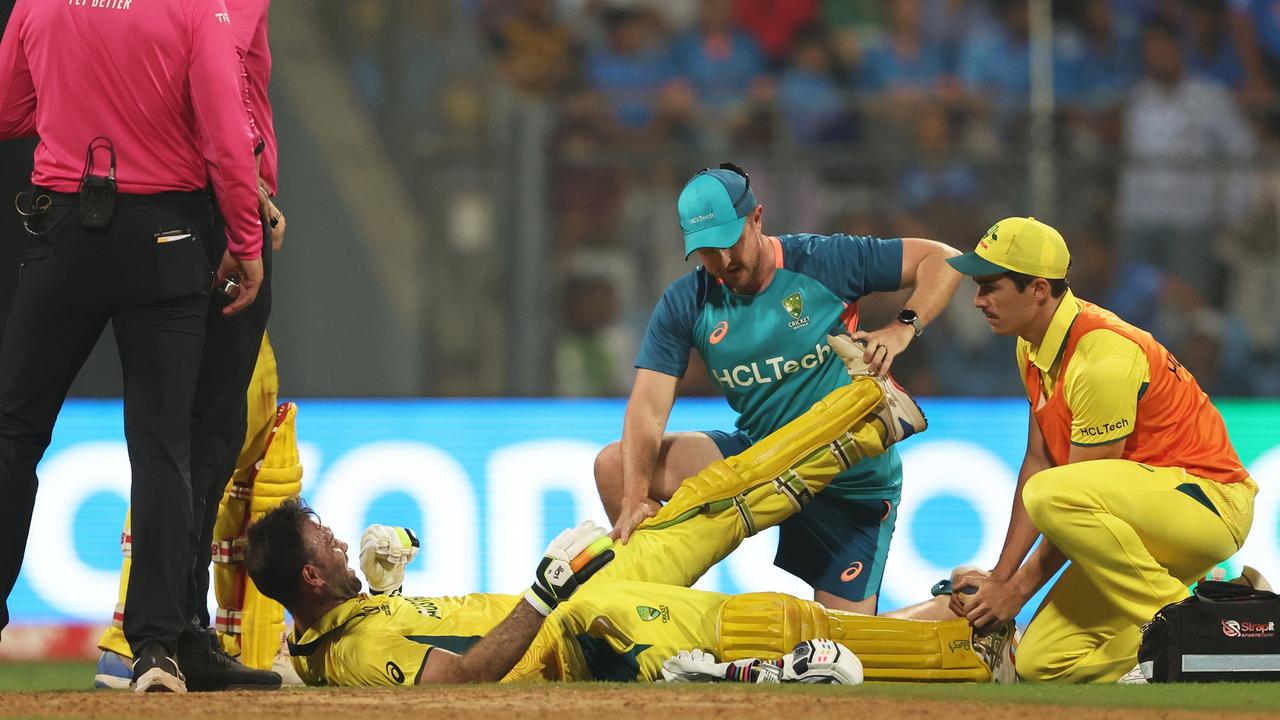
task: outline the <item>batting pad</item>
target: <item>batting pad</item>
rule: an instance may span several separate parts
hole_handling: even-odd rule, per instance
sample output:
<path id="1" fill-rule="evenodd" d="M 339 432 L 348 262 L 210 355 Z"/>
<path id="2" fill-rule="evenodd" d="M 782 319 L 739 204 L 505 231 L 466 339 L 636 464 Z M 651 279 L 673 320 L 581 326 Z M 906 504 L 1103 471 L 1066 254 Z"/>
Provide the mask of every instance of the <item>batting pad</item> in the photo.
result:
<path id="1" fill-rule="evenodd" d="M 963 618 L 941 622 L 909 620 L 863 615 L 827 609 L 820 604 L 779 593 L 749 593 L 730 597 L 721 607 L 718 620 L 718 658 L 723 662 L 749 658 L 773 659 L 790 652 L 798 642 L 816 638 L 826 638 L 840 642 L 850 648 L 861 660 L 867 681 L 953 682 L 988 682 L 991 678 L 990 670 L 973 649 L 970 625 Z"/>
<path id="2" fill-rule="evenodd" d="M 793 468 L 821 464 L 829 457 L 831 467 L 844 463 L 844 458 L 855 455 L 861 457 L 884 452 L 884 443 L 878 432 L 858 432 L 870 428 L 862 421 L 883 400 L 883 391 L 871 378 L 859 378 L 850 384 L 834 390 L 804 413 L 738 455 L 712 463 L 694 476 L 686 478 L 668 503 L 653 517 L 641 524 L 640 528 L 661 528 L 703 511 L 718 512 L 751 490 L 772 482 L 779 492 L 789 496 L 798 510 L 842 468 L 821 480 L 811 489 L 803 473 L 792 472 Z M 748 514 L 744 513 L 749 535 L 755 533 Z M 852 446 L 860 446 L 856 453 L 849 451 Z"/>

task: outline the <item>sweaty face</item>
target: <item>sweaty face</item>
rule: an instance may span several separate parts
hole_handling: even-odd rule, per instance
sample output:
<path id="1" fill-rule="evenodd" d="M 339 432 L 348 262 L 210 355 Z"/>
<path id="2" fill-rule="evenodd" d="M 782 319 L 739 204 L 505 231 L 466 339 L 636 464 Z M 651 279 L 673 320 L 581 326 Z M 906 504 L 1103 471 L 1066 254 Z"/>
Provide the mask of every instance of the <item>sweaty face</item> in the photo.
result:
<path id="1" fill-rule="evenodd" d="M 753 220 L 748 220 L 736 244 L 726 249 L 702 248 L 696 251 L 700 261 L 710 274 L 720 280 L 733 291 L 739 294 L 753 294 L 760 289 L 760 266 L 762 258 L 759 227 Z"/>
<path id="2" fill-rule="evenodd" d="M 350 568 L 347 553 L 348 548 L 347 544 L 336 538 L 331 529 L 314 520 L 309 520 L 303 531 L 303 538 L 308 548 L 310 556 L 310 564 L 317 568 L 329 587 L 330 592 L 335 598 L 344 599 L 353 597 L 361 591 L 362 584 L 355 572 Z"/>
<path id="3" fill-rule="evenodd" d="M 974 277 L 978 287 L 973 302 L 974 306 L 981 310 L 995 334 L 1005 336 L 1019 334 L 1035 317 L 1036 307 L 1031 287 L 1020 293 L 1015 284 L 1006 276 Z"/>

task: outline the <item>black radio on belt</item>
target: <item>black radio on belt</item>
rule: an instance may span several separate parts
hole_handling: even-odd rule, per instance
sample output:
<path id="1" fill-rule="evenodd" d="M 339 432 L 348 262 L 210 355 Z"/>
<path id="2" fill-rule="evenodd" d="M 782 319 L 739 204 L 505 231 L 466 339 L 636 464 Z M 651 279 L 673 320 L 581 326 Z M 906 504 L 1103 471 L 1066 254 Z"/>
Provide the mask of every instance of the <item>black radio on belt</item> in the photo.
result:
<path id="1" fill-rule="evenodd" d="M 83 227 L 91 229 L 105 229 L 110 226 L 115 212 L 117 199 L 116 168 L 116 155 L 111 140 L 102 135 L 93 139 L 87 148 L 85 165 L 80 184 L 80 211 Z M 110 156 L 109 174 L 105 176 L 93 175 L 94 153 L 97 148 L 106 148 Z"/>

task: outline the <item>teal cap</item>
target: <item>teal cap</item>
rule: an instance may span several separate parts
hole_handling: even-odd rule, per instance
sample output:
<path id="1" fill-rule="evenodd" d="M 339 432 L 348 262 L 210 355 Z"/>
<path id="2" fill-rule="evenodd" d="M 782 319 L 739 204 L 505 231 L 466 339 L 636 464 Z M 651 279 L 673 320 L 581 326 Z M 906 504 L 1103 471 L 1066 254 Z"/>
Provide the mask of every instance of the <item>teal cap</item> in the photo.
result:
<path id="1" fill-rule="evenodd" d="M 680 223 L 685 239 L 686 259 L 701 247 L 722 249 L 732 247 L 739 239 L 748 217 L 758 206 L 747 175 L 726 162 L 719 168 L 702 170 L 689 181 L 680 193 L 678 204 Z"/>

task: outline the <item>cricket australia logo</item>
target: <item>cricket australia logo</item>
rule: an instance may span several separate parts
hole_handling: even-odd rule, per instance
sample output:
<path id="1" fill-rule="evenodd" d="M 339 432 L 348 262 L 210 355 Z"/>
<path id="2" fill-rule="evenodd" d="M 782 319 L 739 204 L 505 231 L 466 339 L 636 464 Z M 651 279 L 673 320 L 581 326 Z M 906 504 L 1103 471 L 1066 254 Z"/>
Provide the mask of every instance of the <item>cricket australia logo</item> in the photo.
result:
<path id="1" fill-rule="evenodd" d="M 986 249 L 991 245 L 998 241 L 998 223 L 990 227 L 979 244 L 982 249 Z"/>
<path id="2" fill-rule="evenodd" d="M 783 306 L 793 319 L 789 324 L 792 329 L 796 329 L 807 326 L 810 320 L 809 316 L 804 315 L 804 305 L 802 296 L 800 292 L 795 292 L 783 299 Z"/>
<path id="3" fill-rule="evenodd" d="M 643 622 L 650 622 L 660 618 L 664 624 L 670 621 L 670 611 L 668 606 L 662 605 L 655 607 L 641 605 L 636 607 L 637 614 Z"/>

